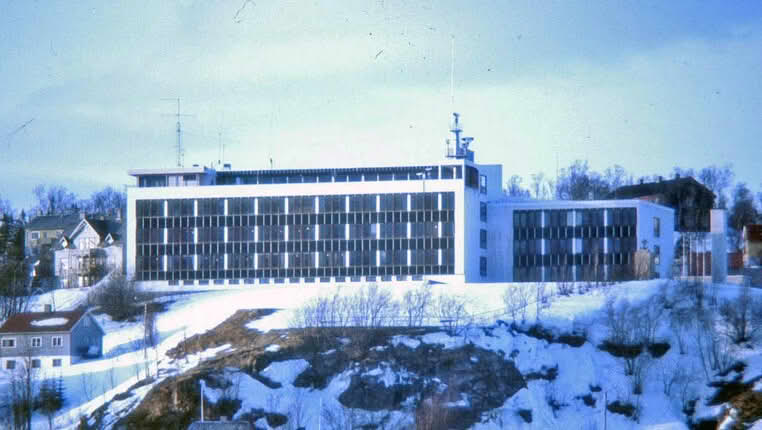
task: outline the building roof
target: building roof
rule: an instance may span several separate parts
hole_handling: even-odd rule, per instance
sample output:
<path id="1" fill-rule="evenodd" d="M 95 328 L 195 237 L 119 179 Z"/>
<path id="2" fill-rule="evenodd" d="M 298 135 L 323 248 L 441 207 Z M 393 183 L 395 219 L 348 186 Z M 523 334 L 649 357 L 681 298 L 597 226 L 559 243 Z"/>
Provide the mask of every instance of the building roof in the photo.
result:
<path id="1" fill-rule="evenodd" d="M 678 178 L 638 184 L 620 187 L 611 192 L 609 198 L 635 198 L 655 195 L 660 194 L 666 194 L 678 189 L 685 187 L 698 187 L 706 192 L 711 193 L 711 191 L 705 186 L 691 177 L 682 177 Z"/>
<path id="2" fill-rule="evenodd" d="M 92 219 L 88 218 L 86 220 L 93 228 L 99 236 L 101 240 L 104 240 L 110 233 L 114 239 L 118 241 L 119 233 L 122 227 L 122 224 L 116 221 L 112 220 Z"/>
<path id="3" fill-rule="evenodd" d="M 83 309 L 73 311 L 43 312 L 29 312 L 19 313 L 12 316 L 0 327 L 0 334 L 5 333 L 28 333 L 51 332 L 69 332 L 73 327 L 86 313 Z"/>
<path id="4" fill-rule="evenodd" d="M 191 424 L 188 428 L 188 430 L 251 430 L 252 426 L 248 423 L 243 421 L 203 421 L 205 422 L 196 421 Z"/>
<path id="5" fill-rule="evenodd" d="M 56 230 L 60 229 L 65 230 L 70 230 L 76 227 L 81 220 L 81 216 L 78 212 L 74 214 L 66 215 L 53 215 L 39 216 L 30 221 L 26 226 L 26 230 Z"/>
<path id="6" fill-rule="evenodd" d="M 745 238 L 750 241 L 757 242 L 762 242 L 762 224 L 751 224 L 744 227 L 745 231 Z"/>

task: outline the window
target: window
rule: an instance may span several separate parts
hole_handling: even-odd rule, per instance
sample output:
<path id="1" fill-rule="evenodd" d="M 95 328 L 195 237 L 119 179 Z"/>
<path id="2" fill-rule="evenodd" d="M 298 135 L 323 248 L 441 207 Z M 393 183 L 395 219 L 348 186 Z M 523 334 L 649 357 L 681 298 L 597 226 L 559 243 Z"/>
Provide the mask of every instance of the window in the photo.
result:
<path id="1" fill-rule="evenodd" d="M 62 360 L 60 359 L 53 359 L 52 362 L 53 367 L 61 367 L 62 363 Z"/>
<path id="2" fill-rule="evenodd" d="M 479 185 L 480 193 L 483 194 L 487 194 L 487 179 L 486 175 L 480 175 L 479 178 Z"/>
<path id="3" fill-rule="evenodd" d="M 15 360 L 8 360 L 7 359 L 5 368 L 8 370 L 12 370 L 15 369 L 16 365 L 15 367 L 16 363 Z"/>
<path id="4" fill-rule="evenodd" d="M 656 217 L 654 217 L 654 237 L 660 237 L 660 218 Z"/>
<path id="5" fill-rule="evenodd" d="M 480 229 L 480 248 L 482 249 L 486 249 L 487 247 L 487 231 L 483 229 Z"/>
<path id="6" fill-rule="evenodd" d="M 487 258 L 485 257 L 480 257 L 480 266 L 479 268 L 480 272 L 480 276 L 485 277 L 487 276 Z"/>
<path id="7" fill-rule="evenodd" d="M 52 337 L 52 346 L 55 347 L 61 347 L 62 345 L 62 337 L 60 336 L 56 336 Z"/>
<path id="8" fill-rule="evenodd" d="M 31 364 L 32 368 L 40 368 L 41 366 L 41 360 L 39 359 L 32 359 Z"/>
<path id="9" fill-rule="evenodd" d="M 30 339 L 30 343 L 31 347 L 35 347 L 37 348 L 41 347 L 41 338 L 39 337 L 33 337 Z"/>
<path id="10" fill-rule="evenodd" d="M 2 339 L 2 348 L 15 348 L 15 338 L 4 338 L 6 339 Z"/>
<path id="11" fill-rule="evenodd" d="M 487 220 L 487 206 L 486 202 L 480 202 L 480 220 L 484 222 L 488 221 Z"/>
<path id="12" fill-rule="evenodd" d="M 660 246 L 656 245 L 654 247 L 654 266 L 658 267 L 660 264 Z"/>
<path id="13" fill-rule="evenodd" d="M 40 235 L 39 236 L 39 232 L 34 231 L 36 232 L 31 232 L 31 239 L 34 240 L 38 240 Z"/>

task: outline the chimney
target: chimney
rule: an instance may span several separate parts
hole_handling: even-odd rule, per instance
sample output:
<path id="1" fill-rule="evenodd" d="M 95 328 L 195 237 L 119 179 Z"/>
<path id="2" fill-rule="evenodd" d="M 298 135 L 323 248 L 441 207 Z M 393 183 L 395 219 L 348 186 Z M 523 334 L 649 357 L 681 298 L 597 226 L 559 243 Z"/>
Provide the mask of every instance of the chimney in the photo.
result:
<path id="1" fill-rule="evenodd" d="M 642 184 L 640 185 L 644 184 L 644 178 L 640 178 L 639 180 L 639 184 Z"/>
<path id="2" fill-rule="evenodd" d="M 230 163 L 224 163 L 223 166 L 223 170 L 226 171 L 231 171 L 232 167 Z"/>
<path id="3" fill-rule="evenodd" d="M 681 177 L 680 173 L 675 173 L 675 177 L 676 179 L 680 179 Z"/>
<path id="4" fill-rule="evenodd" d="M 659 176 L 658 179 L 659 182 L 663 182 L 663 177 L 661 176 Z"/>

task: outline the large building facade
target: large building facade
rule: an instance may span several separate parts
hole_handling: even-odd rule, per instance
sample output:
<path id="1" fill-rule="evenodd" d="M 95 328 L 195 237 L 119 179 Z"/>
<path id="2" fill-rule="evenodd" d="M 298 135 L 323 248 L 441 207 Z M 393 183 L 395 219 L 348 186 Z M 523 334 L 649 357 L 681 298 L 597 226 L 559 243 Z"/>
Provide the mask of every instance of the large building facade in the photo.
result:
<path id="1" fill-rule="evenodd" d="M 502 165 L 477 164 L 468 146 L 471 138 L 461 138 L 456 116 L 454 127 L 455 147 L 442 162 L 412 166 L 271 170 L 231 170 L 228 164 L 220 171 L 203 167 L 132 170 L 128 173 L 137 179 L 137 186 L 128 188 L 125 248 L 125 265 L 128 275 L 147 286 L 191 286 L 339 282 L 364 282 L 426 279 L 447 282 L 489 282 L 583 280 L 594 267 L 599 278 L 613 279 L 631 263 L 636 250 L 645 247 L 656 256 L 656 275 L 668 276 L 672 253 L 671 235 L 674 215 L 672 209 L 638 200 L 582 202 L 510 201 L 502 190 Z"/>
<path id="2" fill-rule="evenodd" d="M 467 160 L 455 159 L 441 164 L 378 168 L 240 171 L 190 168 L 130 171 L 138 180 L 138 187 L 128 189 L 126 258 L 127 272 L 138 281 L 177 285 L 368 281 L 459 278 L 469 283 L 486 280 L 484 266 L 488 251 L 479 247 L 480 231 L 486 230 L 486 223 L 479 219 L 479 207 L 501 196 L 501 166 L 479 165 Z"/>

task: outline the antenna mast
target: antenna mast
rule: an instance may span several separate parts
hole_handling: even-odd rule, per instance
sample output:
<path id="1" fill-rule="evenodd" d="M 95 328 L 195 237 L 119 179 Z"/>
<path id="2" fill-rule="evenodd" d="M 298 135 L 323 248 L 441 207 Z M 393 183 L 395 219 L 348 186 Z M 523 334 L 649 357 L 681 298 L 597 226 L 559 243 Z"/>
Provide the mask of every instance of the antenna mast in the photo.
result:
<path id="1" fill-rule="evenodd" d="M 454 35 L 451 35 L 451 89 L 450 87 L 451 93 L 451 108 L 454 112 L 454 81 L 455 59 L 455 39 Z"/>
<path id="2" fill-rule="evenodd" d="M 182 145 L 182 131 L 180 117 L 185 116 L 192 116 L 187 114 L 181 114 L 180 107 L 180 97 L 176 98 L 167 98 L 161 99 L 167 101 L 176 101 L 177 105 L 177 110 L 176 114 L 164 114 L 164 116 L 170 115 L 177 117 L 176 128 L 176 132 L 177 138 L 175 146 L 176 154 L 176 163 L 177 167 L 184 167 L 184 149 Z"/>

